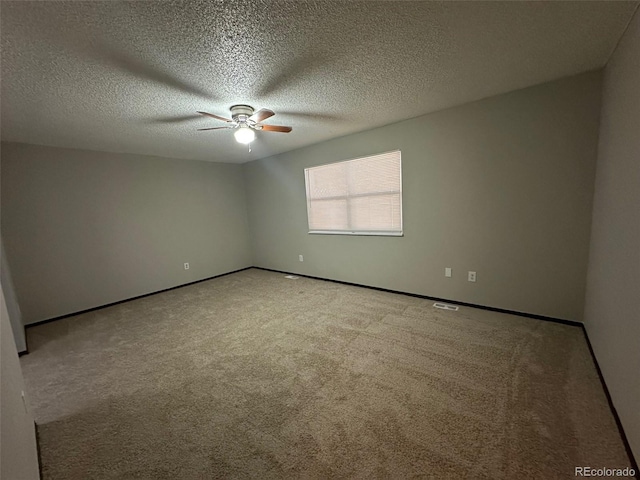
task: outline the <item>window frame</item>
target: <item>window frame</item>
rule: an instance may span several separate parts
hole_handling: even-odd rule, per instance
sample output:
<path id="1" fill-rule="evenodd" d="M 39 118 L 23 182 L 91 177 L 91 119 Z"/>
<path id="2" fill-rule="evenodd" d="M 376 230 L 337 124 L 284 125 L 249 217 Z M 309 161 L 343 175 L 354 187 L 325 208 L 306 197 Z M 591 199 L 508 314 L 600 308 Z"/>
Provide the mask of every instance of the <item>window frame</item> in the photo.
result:
<path id="1" fill-rule="evenodd" d="M 400 149 L 396 149 L 380 153 L 374 154 L 312 166 L 304 169 L 305 185 L 305 193 L 307 208 L 307 218 L 308 234 L 319 235 L 339 235 L 362 236 L 400 237 L 404 236 L 403 197 L 402 155 Z M 380 192 L 363 194 L 345 195 L 338 195 L 321 199 L 311 199 L 309 193 L 309 171 L 315 168 L 366 159 L 379 156 L 392 154 L 398 152 L 399 168 L 399 191 Z M 351 223 L 351 209 L 349 205 L 349 200 L 353 198 L 359 198 L 374 197 L 391 194 L 398 195 L 400 204 L 399 213 L 399 220 L 400 230 L 323 230 L 311 229 L 309 224 L 310 216 L 311 201 L 334 200 L 346 200 L 347 204 L 347 213 L 349 226 Z"/>

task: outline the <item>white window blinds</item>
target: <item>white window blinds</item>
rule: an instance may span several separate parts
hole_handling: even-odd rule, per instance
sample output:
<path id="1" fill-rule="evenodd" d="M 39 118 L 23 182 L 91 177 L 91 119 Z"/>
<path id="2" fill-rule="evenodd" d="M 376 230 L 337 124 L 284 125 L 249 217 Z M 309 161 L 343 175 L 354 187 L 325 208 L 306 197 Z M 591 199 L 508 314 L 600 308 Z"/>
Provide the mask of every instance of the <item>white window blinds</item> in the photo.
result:
<path id="1" fill-rule="evenodd" d="M 376 235 L 402 235 L 402 200 L 401 157 L 400 150 L 387 153 L 305 169 L 305 178 L 309 227 L 310 233 L 322 233 Z"/>

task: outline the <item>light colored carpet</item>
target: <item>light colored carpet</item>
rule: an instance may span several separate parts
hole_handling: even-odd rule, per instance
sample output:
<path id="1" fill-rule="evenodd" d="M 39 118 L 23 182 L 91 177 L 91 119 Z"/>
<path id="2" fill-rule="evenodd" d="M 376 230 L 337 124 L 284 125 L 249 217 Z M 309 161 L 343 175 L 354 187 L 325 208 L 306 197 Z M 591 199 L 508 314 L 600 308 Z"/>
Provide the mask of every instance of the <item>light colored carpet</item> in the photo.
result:
<path id="1" fill-rule="evenodd" d="M 452 313 L 432 308 L 432 301 L 305 278 L 290 281 L 281 274 L 253 269 L 28 329 L 30 354 L 21 359 L 30 398 L 39 428 L 44 479 L 375 478 L 432 478 L 541 479 L 574 478 L 574 466 L 623 467 L 630 465 L 580 328 L 469 308 Z"/>

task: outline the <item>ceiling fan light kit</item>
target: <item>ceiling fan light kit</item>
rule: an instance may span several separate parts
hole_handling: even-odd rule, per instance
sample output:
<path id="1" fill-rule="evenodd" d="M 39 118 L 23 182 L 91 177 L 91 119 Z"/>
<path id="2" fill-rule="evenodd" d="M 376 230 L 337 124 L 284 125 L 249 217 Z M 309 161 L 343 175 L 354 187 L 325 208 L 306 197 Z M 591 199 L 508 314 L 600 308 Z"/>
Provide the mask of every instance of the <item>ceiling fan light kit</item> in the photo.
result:
<path id="1" fill-rule="evenodd" d="M 246 126 L 241 126 L 235 131 L 234 136 L 237 142 L 243 144 L 248 144 L 252 142 L 255 138 L 255 133 L 250 127 Z"/>
<path id="2" fill-rule="evenodd" d="M 206 112 L 200 111 L 197 113 L 228 123 L 228 126 L 221 127 L 203 128 L 198 130 L 206 130 L 235 129 L 234 136 L 238 143 L 247 144 L 251 143 L 255 138 L 255 131 L 260 130 L 287 133 L 292 132 L 292 127 L 275 125 L 264 125 L 260 123 L 276 114 L 272 111 L 264 108 L 255 112 L 252 106 L 240 104 L 230 107 L 231 119 Z"/>

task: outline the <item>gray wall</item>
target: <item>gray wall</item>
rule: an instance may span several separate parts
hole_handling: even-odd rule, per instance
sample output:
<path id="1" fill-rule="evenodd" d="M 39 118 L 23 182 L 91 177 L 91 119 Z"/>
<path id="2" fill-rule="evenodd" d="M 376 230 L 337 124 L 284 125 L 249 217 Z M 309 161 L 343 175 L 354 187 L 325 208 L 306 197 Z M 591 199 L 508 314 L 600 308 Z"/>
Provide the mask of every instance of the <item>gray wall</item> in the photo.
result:
<path id="1" fill-rule="evenodd" d="M 244 165 L 255 266 L 264 267 L 566 319 L 582 320 L 599 122 L 601 72 L 593 72 L 518 91 L 330 141 Z M 396 149 L 402 150 L 404 221 L 404 238 L 308 235 L 303 168 Z M 466 271 L 477 271 L 477 283 L 466 282 Z M 444 278 L 444 267 L 453 267 L 453 278 Z M 304 254 L 304 263 L 298 261 L 298 254 Z"/>
<path id="2" fill-rule="evenodd" d="M 0 281 L 2 284 L 7 309 L 16 345 L 18 352 L 26 352 L 27 348 L 25 331 L 19 306 L 17 299 L 15 295 L 15 291 L 8 261 L 6 255 L 6 250 L 4 246 L 4 242 L 0 235 Z"/>
<path id="3" fill-rule="evenodd" d="M 8 272 L 4 244 L 0 241 L 1 272 L 0 285 L 0 478 L 5 479 L 34 480 L 39 478 L 37 451 L 34 420 L 27 406 L 24 383 L 16 346 L 24 346 L 24 328 L 20 322 L 19 311 L 14 299 L 13 311 L 10 313 L 5 295 L 8 286 L 6 282 L 11 278 Z"/>
<path id="4" fill-rule="evenodd" d="M 37 452 L 34 421 L 23 398 L 24 384 L 6 304 L 3 290 L 0 285 L 0 347 L 1 351 L 0 366 L 0 478 L 4 479 L 29 480 L 39 479 Z"/>
<path id="5" fill-rule="evenodd" d="M 640 214 L 640 13 L 637 12 L 625 35 L 613 55 L 605 71 L 602 114 L 596 180 L 585 316 L 585 324 L 597 358 L 635 456 L 640 459 Z"/>
<path id="6" fill-rule="evenodd" d="M 19 306 L 16 296 L 8 262 L 6 258 L 6 251 L 4 247 L 4 243 L 0 237 L 1 252 L 0 259 L 0 278 L 5 296 L 6 305 L 17 349 L 21 353 L 27 351 L 25 331 Z"/>
<path id="7" fill-rule="evenodd" d="M 2 230 L 17 297 L 26 324 L 157 291 L 252 265 L 249 242 L 244 186 L 241 166 L 135 155 L 117 154 L 10 143 L 2 143 Z M 190 270 L 184 270 L 183 262 L 190 262 Z"/>

